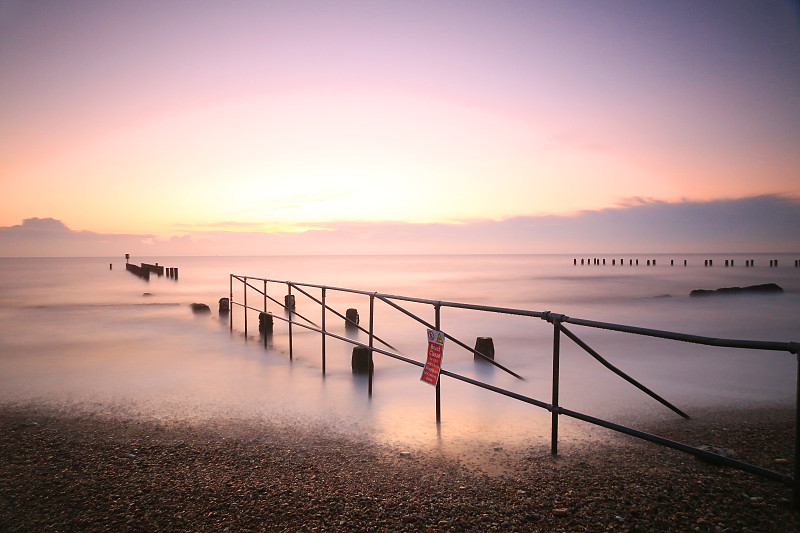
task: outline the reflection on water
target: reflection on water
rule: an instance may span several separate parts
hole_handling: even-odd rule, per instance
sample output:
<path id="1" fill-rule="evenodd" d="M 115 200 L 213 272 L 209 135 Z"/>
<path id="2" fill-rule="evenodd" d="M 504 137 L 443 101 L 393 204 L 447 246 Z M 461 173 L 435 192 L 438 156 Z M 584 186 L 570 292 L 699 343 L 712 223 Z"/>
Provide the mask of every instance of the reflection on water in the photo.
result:
<path id="1" fill-rule="evenodd" d="M 800 269 L 673 267 L 572 267 L 571 258 L 560 256 L 429 257 L 239 258 L 173 258 L 170 263 L 180 267 L 181 281 L 152 278 L 148 283 L 119 268 L 109 271 L 107 259 L 0 259 L 0 401 L 45 401 L 61 405 L 97 405 L 99 409 L 157 417 L 201 420 L 219 417 L 289 418 L 322 424 L 331 431 L 355 431 L 408 446 L 496 446 L 542 442 L 549 438 L 550 413 L 443 376 L 442 380 L 442 424 L 435 425 L 435 388 L 420 382 L 421 368 L 375 354 L 374 393 L 368 398 L 366 377 L 351 375 L 352 345 L 329 337 L 326 342 L 326 375 L 321 373 L 321 334 L 293 326 L 293 360 L 289 362 L 288 323 L 289 314 L 270 301 L 267 309 L 276 316 L 272 333 L 259 333 L 258 313 L 251 311 L 245 336 L 242 307 L 233 306 L 230 314 L 218 314 L 215 302 L 230 295 L 229 272 L 311 282 L 436 299 L 559 312 L 572 316 L 718 337 L 800 341 Z M 796 361 L 786 353 L 711 348 L 571 327 L 585 342 L 618 367 L 690 414 L 693 407 L 791 405 L 794 396 Z M 442 329 L 472 347 L 477 337 L 493 337 L 497 361 L 527 378 L 523 381 L 487 364 L 475 364 L 473 354 L 447 341 L 442 362 L 445 369 L 550 403 L 552 376 L 552 326 L 543 320 L 442 308 Z M 607 370 L 571 342 L 562 337 L 560 405 L 620 422 L 675 415 Z M 423 362 L 426 349 L 425 326 L 377 301 L 374 312 L 376 333 L 405 357 Z M 783 295 L 688 299 L 690 289 L 754 284 L 774 281 L 787 289 Z M 350 308 L 360 311 L 362 328 L 369 328 L 369 297 L 328 290 L 326 303 L 343 315 Z M 366 343 L 369 336 L 329 311 L 325 326 L 336 335 Z M 321 308 L 301 293 L 292 320 L 322 323 Z M 565 441 L 597 433 L 581 423 L 565 421 L 560 432 Z M 431 306 L 403 302 L 402 306 L 429 322 L 435 320 Z M 188 306 L 193 302 L 208 302 L 213 313 L 195 316 Z M 269 283 L 268 295 L 283 303 L 285 286 Z M 248 303 L 262 307 L 263 296 L 250 292 Z M 242 302 L 241 284 L 234 286 L 234 302 Z"/>

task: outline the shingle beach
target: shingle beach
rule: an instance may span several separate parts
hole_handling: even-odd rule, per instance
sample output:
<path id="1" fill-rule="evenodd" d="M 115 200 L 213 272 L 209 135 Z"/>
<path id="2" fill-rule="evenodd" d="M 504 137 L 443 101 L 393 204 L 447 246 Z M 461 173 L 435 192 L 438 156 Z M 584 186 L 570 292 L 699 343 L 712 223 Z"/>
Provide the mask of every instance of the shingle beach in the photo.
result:
<path id="1" fill-rule="evenodd" d="M 548 447 L 540 445 L 512 453 L 499 447 L 481 452 L 495 463 L 492 469 L 481 468 L 480 452 L 473 463 L 432 450 L 415 450 L 283 424 L 227 419 L 193 423 L 101 416 L 32 404 L 3 406 L 0 410 L 0 530 L 7 532 L 38 531 L 527 531 L 797 531 L 799 514 L 792 510 L 790 488 L 733 469 L 707 464 L 680 453 L 625 437 L 565 446 L 559 458 L 551 458 Z M 664 435 L 698 445 L 708 439 L 750 461 L 790 475 L 793 468 L 794 417 L 792 409 L 768 409 L 741 414 L 707 413 L 692 422 L 662 423 L 657 429 Z"/>

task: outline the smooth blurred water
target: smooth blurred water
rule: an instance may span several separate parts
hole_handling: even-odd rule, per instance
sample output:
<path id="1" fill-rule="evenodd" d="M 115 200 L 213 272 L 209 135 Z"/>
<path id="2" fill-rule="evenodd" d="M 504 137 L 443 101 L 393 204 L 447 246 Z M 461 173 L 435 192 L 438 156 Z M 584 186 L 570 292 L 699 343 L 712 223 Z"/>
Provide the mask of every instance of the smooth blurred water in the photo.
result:
<path id="1" fill-rule="evenodd" d="M 321 374 L 321 335 L 294 326 L 291 363 L 286 323 L 278 321 L 266 347 L 259 336 L 257 311 L 249 311 L 246 337 L 242 308 L 234 306 L 232 322 L 217 313 L 217 300 L 230 294 L 230 273 L 448 301 L 562 313 L 570 316 L 723 338 L 800 341 L 800 268 L 794 268 L 794 255 L 614 256 L 625 265 L 588 266 L 573 265 L 573 256 L 354 256 L 137 258 L 133 260 L 180 268 L 178 280 L 153 275 L 148 283 L 127 272 L 119 259 L 0 259 L 0 402 L 42 401 L 58 406 L 79 406 L 108 414 L 140 415 L 162 419 L 206 420 L 221 416 L 275 418 L 322 424 L 332 431 L 360 431 L 386 441 L 422 446 L 442 441 L 535 442 L 549 437 L 549 412 L 446 378 L 442 378 L 442 426 L 434 424 L 434 388 L 419 381 L 422 369 L 376 354 L 374 395 L 368 399 L 365 379 L 351 375 L 351 344 L 330 338 L 326 341 L 327 375 Z M 690 414 L 694 408 L 793 404 L 797 359 L 786 353 L 713 348 L 569 326 L 604 357 Z M 492 336 L 498 361 L 526 378 L 523 382 L 499 370 L 475 364 L 471 353 L 447 341 L 443 367 L 550 403 L 552 376 L 552 325 L 537 319 L 446 308 L 441 313 L 442 329 L 471 346 L 477 336 Z M 625 423 L 676 415 L 611 373 L 562 336 L 560 403 L 565 407 Z M 425 327 L 379 301 L 375 307 L 375 333 L 410 358 L 424 363 L 426 344 Z M 690 290 L 772 283 L 783 286 L 784 294 L 689 298 Z M 369 297 L 328 290 L 327 303 L 342 313 L 349 307 L 358 308 L 364 328 L 369 324 Z M 321 307 L 295 290 L 299 314 L 321 324 Z M 563 439 L 585 439 L 595 431 L 584 424 L 563 422 Z M 347 332 L 342 320 L 328 312 L 327 329 L 368 343 L 367 334 Z M 433 323 L 432 305 L 401 304 Z M 267 293 L 282 303 L 286 286 L 269 282 Z M 247 292 L 248 304 L 262 309 L 264 296 L 251 289 Z M 192 314 L 189 303 L 207 303 L 211 314 Z M 243 302 L 243 285 L 234 283 L 234 301 Z M 284 312 L 270 301 L 267 309 L 281 317 Z M 734 259 L 736 267 L 724 268 L 724 259 Z M 769 259 L 779 259 L 779 268 L 769 268 Z M 703 267 L 704 259 L 714 259 L 714 268 Z M 745 259 L 755 259 L 756 267 L 745 268 Z M 639 259 L 639 267 L 627 265 L 630 259 Z"/>

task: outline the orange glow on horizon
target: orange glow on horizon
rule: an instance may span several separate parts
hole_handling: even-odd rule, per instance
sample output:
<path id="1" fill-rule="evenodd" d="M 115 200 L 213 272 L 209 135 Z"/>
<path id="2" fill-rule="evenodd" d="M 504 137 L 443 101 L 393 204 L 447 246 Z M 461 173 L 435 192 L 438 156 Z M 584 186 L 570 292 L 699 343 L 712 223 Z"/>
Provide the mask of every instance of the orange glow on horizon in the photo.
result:
<path id="1" fill-rule="evenodd" d="M 4 199 L 0 226 L 9 227 L 31 217 L 56 218 L 76 230 L 177 236 L 206 231 L 302 233 L 344 222 L 459 223 L 606 209 L 634 196 L 661 200 L 737 198 L 766 194 L 799 196 L 800 140 L 795 69 L 800 51 L 785 5 L 763 7 L 764 27 L 754 23 L 748 6 L 674 6 L 657 10 L 648 4 L 576 6 L 565 3 L 431 5 L 358 3 L 338 8 L 310 0 L 294 5 L 200 2 L 194 7 L 164 2 L 145 10 L 140 4 L 111 0 L 96 8 L 64 2 L 38 9 L 21 2 L 0 7 L 0 125 L 0 194 Z"/>

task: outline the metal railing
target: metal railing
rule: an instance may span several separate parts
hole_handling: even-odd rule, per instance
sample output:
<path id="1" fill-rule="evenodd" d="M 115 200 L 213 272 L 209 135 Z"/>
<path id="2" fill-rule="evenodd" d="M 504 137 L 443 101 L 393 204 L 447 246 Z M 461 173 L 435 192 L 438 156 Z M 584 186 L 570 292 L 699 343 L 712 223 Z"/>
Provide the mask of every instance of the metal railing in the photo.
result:
<path id="1" fill-rule="evenodd" d="M 430 329 L 442 331 L 447 339 L 514 377 L 523 380 L 521 376 L 444 331 L 441 322 L 441 308 L 451 308 L 542 319 L 553 326 L 552 353 L 552 391 L 550 403 L 443 369 L 439 374 L 546 410 L 551 413 L 551 454 L 556 455 L 558 451 L 559 416 L 566 416 L 683 452 L 714 463 L 725 465 L 792 487 L 794 507 L 800 509 L 800 343 L 728 339 L 716 338 L 574 318 L 548 311 L 536 311 L 433 300 L 315 284 L 294 282 L 230 274 L 230 328 L 233 329 L 233 313 L 234 305 L 244 309 L 244 334 L 248 331 L 247 310 L 268 314 L 267 303 L 272 302 L 287 313 L 285 317 L 271 313 L 272 318 L 288 323 L 289 359 L 293 358 L 293 325 L 321 334 L 321 362 L 323 376 L 326 371 L 326 338 L 331 337 L 347 343 L 368 348 L 371 362 L 373 352 L 419 367 L 425 367 L 424 363 L 399 354 L 397 349 L 375 334 L 374 321 L 376 299 Z M 709 346 L 786 352 L 794 355 L 798 362 L 795 411 L 794 470 L 791 476 L 686 444 L 661 437 L 563 407 L 559 403 L 561 336 L 565 336 L 607 368 L 684 418 L 690 418 L 687 414 L 610 363 L 568 328 L 566 324 Z M 369 328 L 365 329 L 328 305 L 327 296 L 329 291 L 360 295 L 369 297 Z M 317 324 L 268 294 L 267 288 L 270 283 L 287 287 L 287 295 L 301 294 L 321 307 L 321 323 Z M 326 330 L 326 317 L 329 312 L 345 320 L 346 324 L 368 334 L 368 344 Z M 433 306 L 434 322 L 429 322 L 402 306 L 405 302 Z M 441 423 L 441 410 L 440 379 L 436 385 L 435 401 L 436 423 Z M 263 309 L 248 304 L 248 289 L 259 294 Z M 242 283 L 242 302 L 234 301 L 234 280 Z M 371 363 L 368 380 L 368 394 L 372 396 L 373 376 Z M 319 299 L 308 290 L 320 290 Z M 381 344 L 383 348 L 376 347 L 376 342 Z M 267 335 L 263 335 L 266 346 Z"/>

